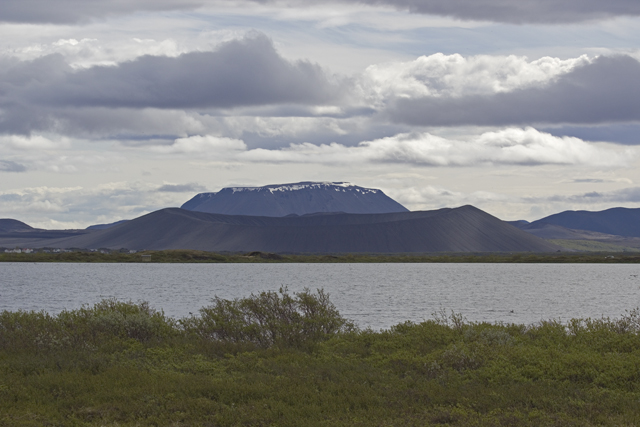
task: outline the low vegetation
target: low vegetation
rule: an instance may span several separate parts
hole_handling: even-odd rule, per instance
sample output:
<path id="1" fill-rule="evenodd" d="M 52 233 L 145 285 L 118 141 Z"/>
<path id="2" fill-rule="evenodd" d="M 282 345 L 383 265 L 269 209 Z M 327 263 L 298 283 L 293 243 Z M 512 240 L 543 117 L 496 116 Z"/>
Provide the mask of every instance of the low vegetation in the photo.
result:
<path id="1" fill-rule="evenodd" d="M 640 252 L 640 248 L 631 246 L 624 246 L 619 244 L 592 240 L 570 240 L 554 239 L 549 241 L 552 243 L 567 249 L 585 252 L 612 252 L 625 253 L 627 252 L 636 253 Z M 632 244 L 637 244 L 635 238 Z"/>
<path id="2" fill-rule="evenodd" d="M 564 324 L 552 320 L 534 325 L 476 323 L 465 321 L 460 315 L 441 313 L 422 323 L 403 323 L 383 331 L 360 330 L 341 316 L 323 291 L 290 294 L 284 289 L 233 300 L 215 299 L 197 315 L 175 320 L 143 303 L 104 300 L 94 306 L 52 315 L 42 312 L 0 312 L 0 426 L 428 426 L 640 426 L 640 313 L 634 309 L 618 319 L 581 319 Z"/>
<path id="3" fill-rule="evenodd" d="M 76 251 L 57 253 L 0 253 L 0 262 L 69 262 L 92 263 L 138 263 L 142 262 L 161 263 L 640 263 L 640 253 L 600 252 L 511 253 L 446 253 L 424 254 L 279 254 L 259 252 L 241 253 L 220 253 L 191 250 L 165 250 L 163 251 L 145 251 L 133 253 L 115 251 L 111 253 Z"/>

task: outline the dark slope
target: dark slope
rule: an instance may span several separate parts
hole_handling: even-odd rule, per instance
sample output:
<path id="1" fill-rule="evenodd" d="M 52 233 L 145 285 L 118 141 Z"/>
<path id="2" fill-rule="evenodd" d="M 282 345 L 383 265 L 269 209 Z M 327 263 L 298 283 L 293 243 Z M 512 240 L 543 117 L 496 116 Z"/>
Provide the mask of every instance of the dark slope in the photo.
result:
<path id="1" fill-rule="evenodd" d="M 27 231 L 31 231 L 35 229 L 20 221 L 13 219 L 0 219 L 0 233 L 22 232 Z"/>
<path id="2" fill-rule="evenodd" d="M 557 225 L 552 224 L 540 223 L 541 224 L 529 225 L 519 228 L 524 231 L 544 239 L 584 240 L 589 240 L 610 239 L 618 236 L 586 230 L 571 229 Z"/>
<path id="3" fill-rule="evenodd" d="M 57 230 L 31 229 L 29 230 L 4 232 L 0 231 L 0 247 L 45 248 L 45 247 L 58 248 L 64 248 L 73 246 L 68 246 L 67 242 L 74 237 L 80 236 L 92 232 L 85 230 Z"/>
<path id="4" fill-rule="evenodd" d="M 525 220 L 516 220 L 514 221 L 504 221 L 507 223 L 521 229 L 525 228 L 526 226 L 530 224 L 530 222 Z"/>
<path id="5" fill-rule="evenodd" d="M 598 212 L 584 211 L 567 211 L 549 216 L 533 222 L 526 228 L 538 228 L 544 224 L 550 224 L 564 227 L 570 229 L 591 231 L 608 234 L 630 237 L 640 237 L 640 209 L 618 208 L 614 208 Z"/>
<path id="6" fill-rule="evenodd" d="M 217 193 L 213 192 L 208 193 L 200 193 L 195 196 L 191 199 L 182 205 L 181 208 L 192 211 L 199 206 L 212 199 Z"/>
<path id="7" fill-rule="evenodd" d="M 272 185 L 261 187 L 233 187 L 225 188 L 216 193 L 201 193 L 182 205 L 183 209 L 194 211 L 232 215 L 243 215 L 280 217 L 293 214 L 300 215 L 322 212 L 367 213 L 407 212 L 407 209 L 384 194 L 381 190 L 364 188 L 344 183 L 326 183 L 303 182 L 292 184 Z"/>
<path id="8" fill-rule="evenodd" d="M 100 230 L 110 228 L 114 226 L 119 225 L 125 222 L 130 221 L 128 220 L 121 220 L 112 223 L 102 224 L 98 224 L 92 225 L 86 228 L 86 230 Z"/>
<path id="9" fill-rule="evenodd" d="M 555 251 L 557 247 L 518 229 L 472 206 L 465 206 L 460 208 L 432 211 L 383 214 L 340 214 L 279 217 L 233 216 L 195 212 L 172 208 L 160 210 L 117 226 L 64 241 L 65 247 L 151 249 L 194 249 L 212 251 L 252 251 L 302 253 L 339 253 L 468 252 Z"/>

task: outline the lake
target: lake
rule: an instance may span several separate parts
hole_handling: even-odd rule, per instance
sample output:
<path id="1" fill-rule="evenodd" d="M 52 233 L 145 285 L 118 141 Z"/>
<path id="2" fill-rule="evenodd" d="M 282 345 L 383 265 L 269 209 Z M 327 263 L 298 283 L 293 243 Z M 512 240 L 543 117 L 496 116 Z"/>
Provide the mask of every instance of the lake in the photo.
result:
<path id="1" fill-rule="evenodd" d="M 212 297 L 235 298 L 286 286 L 293 292 L 308 288 L 312 289 L 323 288 L 342 314 L 362 327 L 386 328 L 407 320 L 418 321 L 433 318 L 433 314 L 442 310 L 459 312 L 470 321 L 497 321 L 528 324 L 551 319 L 566 320 L 577 317 L 617 317 L 640 305 L 640 265 L 626 264 L 348 264 L 170 264 L 0 263 L 0 310 L 44 310 L 52 314 L 94 303 L 104 298 L 149 302 L 154 307 L 176 318 L 187 316 L 210 303 Z"/>

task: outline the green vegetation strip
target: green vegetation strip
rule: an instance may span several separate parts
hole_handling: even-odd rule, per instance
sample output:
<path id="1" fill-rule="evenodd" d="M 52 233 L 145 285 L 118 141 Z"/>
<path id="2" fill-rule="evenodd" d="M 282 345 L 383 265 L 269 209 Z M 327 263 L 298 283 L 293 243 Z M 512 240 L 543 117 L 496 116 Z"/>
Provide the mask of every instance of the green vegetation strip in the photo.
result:
<path id="1" fill-rule="evenodd" d="M 550 239 L 548 241 L 564 248 L 578 251 L 589 252 L 632 252 L 639 253 L 640 249 L 635 247 L 625 246 L 609 243 L 590 240 L 572 240 Z"/>
<path id="2" fill-rule="evenodd" d="M 419 324 L 403 323 L 384 331 L 360 330 L 343 318 L 322 291 L 288 294 L 285 289 L 234 300 L 216 299 L 197 316 L 181 319 L 169 318 L 146 305 L 112 300 L 52 316 L 42 312 L 0 312 L 0 426 L 436 426 L 640 426 L 640 313 L 636 309 L 617 319 L 573 320 L 565 324 L 549 321 L 530 326 L 466 322 L 458 315 L 441 315 Z"/>
<path id="3" fill-rule="evenodd" d="M 640 263 L 640 253 L 601 252 L 575 253 L 568 252 L 546 253 L 465 253 L 421 254 L 278 254 L 258 252 L 242 253 L 219 253 L 191 250 L 166 250 L 162 251 L 146 251 L 135 253 L 125 253 L 117 252 L 107 253 L 80 251 L 57 253 L 0 253 L 0 262 L 65 262 L 88 263 L 139 263 L 143 262 L 158 263 Z"/>

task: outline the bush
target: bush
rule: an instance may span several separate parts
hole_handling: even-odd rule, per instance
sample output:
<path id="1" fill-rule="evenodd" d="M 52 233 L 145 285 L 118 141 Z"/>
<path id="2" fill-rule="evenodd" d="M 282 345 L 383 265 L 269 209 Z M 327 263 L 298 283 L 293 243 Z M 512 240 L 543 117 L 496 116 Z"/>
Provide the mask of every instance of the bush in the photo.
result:
<path id="1" fill-rule="evenodd" d="M 251 343 L 263 348 L 272 346 L 299 347 L 324 340 L 338 333 L 355 330 L 355 326 L 340 315 L 337 309 L 323 290 L 319 290 L 314 294 L 307 289 L 291 296 L 286 288 L 280 288 L 279 292 L 268 291 L 245 298 L 230 300 L 215 297 L 211 306 L 200 309 L 200 316 L 182 320 L 184 328 L 208 340 L 238 343 Z"/>
<path id="2" fill-rule="evenodd" d="M 142 342 L 154 339 L 162 339 L 176 332 L 174 320 L 166 317 L 163 312 L 151 308 L 148 302 L 142 302 L 136 303 L 119 301 L 115 299 L 105 299 L 91 307 L 85 306 L 78 310 L 64 311 L 57 316 L 64 330 L 73 337 L 74 341 L 99 343 L 106 338 L 115 337 L 119 338 L 132 339 Z"/>
<path id="3" fill-rule="evenodd" d="M 54 317 L 44 312 L 22 311 L 14 312 L 0 311 L 0 345 L 9 347 L 15 350 L 26 349 L 35 350 L 42 349 L 47 350 L 65 347 L 80 347 L 105 345 L 114 340 L 131 339 L 141 342 L 157 339 L 162 339 L 179 332 L 173 319 L 165 317 L 163 313 L 155 310 L 146 302 L 135 303 L 118 301 L 114 299 L 105 299 L 91 307 L 85 306 L 76 310 L 63 311 Z"/>
<path id="4" fill-rule="evenodd" d="M 15 312 L 3 311 L 0 314 L 0 347 L 5 348 L 34 350 L 43 346 L 44 343 L 50 341 L 49 337 L 58 336 L 60 332 L 55 318 L 43 311 L 38 312 L 32 311 L 19 311 Z M 56 345 L 61 341 L 55 340 Z"/>

